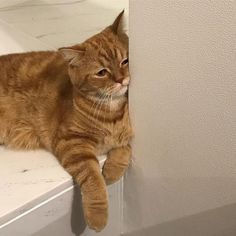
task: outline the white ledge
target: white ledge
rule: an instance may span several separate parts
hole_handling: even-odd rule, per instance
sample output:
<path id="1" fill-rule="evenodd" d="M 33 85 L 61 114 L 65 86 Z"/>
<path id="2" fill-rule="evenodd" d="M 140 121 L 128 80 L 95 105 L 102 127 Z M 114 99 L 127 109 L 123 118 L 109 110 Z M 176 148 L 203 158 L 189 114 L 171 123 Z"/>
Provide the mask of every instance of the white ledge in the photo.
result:
<path id="1" fill-rule="evenodd" d="M 1 191 L 0 198 L 0 202 L 1 206 L 0 211 L 0 227 L 18 216 L 22 214 L 51 197 L 57 194 L 71 186 L 73 186 L 73 182 L 71 177 L 60 165 L 54 156 L 47 152 L 42 150 L 34 151 L 15 151 L 6 149 L 2 147 L 0 149 L 0 187 Z M 101 166 L 104 163 L 105 155 L 99 158 Z"/>

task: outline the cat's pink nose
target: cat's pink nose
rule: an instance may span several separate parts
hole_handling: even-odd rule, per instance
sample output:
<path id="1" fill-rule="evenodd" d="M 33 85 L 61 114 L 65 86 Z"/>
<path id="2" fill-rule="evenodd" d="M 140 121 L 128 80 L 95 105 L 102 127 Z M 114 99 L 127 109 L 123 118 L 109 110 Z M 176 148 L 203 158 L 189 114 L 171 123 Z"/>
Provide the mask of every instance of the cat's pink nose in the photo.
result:
<path id="1" fill-rule="evenodd" d="M 121 78 L 116 79 L 116 83 L 119 83 L 120 85 L 127 86 L 129 84 L 130 80 L 130 78 L 128 77 L 123 78 L 125 77 L 119 77 Z"/>
<path id="2" fill-rule="evenodd" d="M 124 77 L 119 77 L 121 78 L 117 78 L 115 81 L 118 83 L 122 84 L 122 83 L 124 79 Z"/>
<path id="3" fill-rule="evenodd" d="M 128 77 L 126 78 L 122 81 L 122 85 L 127 86 L 129 83 L 130 79 Z"/>

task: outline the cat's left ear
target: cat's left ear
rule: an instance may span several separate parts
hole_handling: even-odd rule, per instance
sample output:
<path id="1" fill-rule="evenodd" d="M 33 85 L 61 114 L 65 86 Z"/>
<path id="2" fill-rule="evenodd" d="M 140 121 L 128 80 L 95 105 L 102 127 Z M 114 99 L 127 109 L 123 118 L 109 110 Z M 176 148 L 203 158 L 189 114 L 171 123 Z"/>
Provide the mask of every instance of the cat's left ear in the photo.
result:
<path id="1" fill-rule="evenodd" d="M 117 17 L 113 23 L 110 27 L 112 31 L 116 34 L 118 34 L 123 31 L 123 23 L 124 13 L 124 9 Z"/>
<path id="2" fill-rule="evenodd" d="M 82 46 L 81 46 L 75 45 L 77 46 L 67 47 L 63 47 L 58 49 L 58 50 L 64 58 L 65 60 L 71 62 L 74 58 L 79 59 L 84 56 L 85 50 Z"/>

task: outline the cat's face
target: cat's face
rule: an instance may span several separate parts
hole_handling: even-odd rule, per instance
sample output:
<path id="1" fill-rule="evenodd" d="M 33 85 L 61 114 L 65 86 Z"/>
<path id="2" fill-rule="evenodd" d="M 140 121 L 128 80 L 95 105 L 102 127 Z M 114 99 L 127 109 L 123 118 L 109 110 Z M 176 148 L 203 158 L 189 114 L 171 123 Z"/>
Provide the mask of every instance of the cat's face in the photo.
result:
<path id="1" fill-rule="evenodd" d="M 100 33 L 85 41 L 84 43 L 67 48 L 60 49 L 63 53 L 66 59 L 69 60 L 69 74 L 72 82 L 76 90 L 89 96 L 92 96 L 96 98 L 103 99 L 110 98 L 111 96 L 114 98 L 119 98 L 125 95 L 127 91 L 130 80 L 128 61 L 128 43 L 127 36 L 123 33 L 118 32 L 118 27 L 120 22 L 121 14 L 112 25 L 108 27 Z"/>

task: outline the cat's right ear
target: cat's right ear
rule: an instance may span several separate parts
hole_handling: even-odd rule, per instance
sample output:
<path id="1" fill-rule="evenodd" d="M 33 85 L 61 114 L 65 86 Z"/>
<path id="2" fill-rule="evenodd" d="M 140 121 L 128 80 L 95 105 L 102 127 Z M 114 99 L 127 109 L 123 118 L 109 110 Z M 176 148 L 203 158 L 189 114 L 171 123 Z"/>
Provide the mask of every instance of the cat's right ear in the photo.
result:
<path id="1" fill-rule="evenodd" d="M 118 34 L 123 31 L 123 22 L 124 24 L 123 20 L 124 10 L 123 11 L 119 13 L 119 14 L 116 18 L 112 25 L 110 27 L 112 31 L 116 34 Z"/>
<path id="2" fill-rule="evenodd" d="M 74 59 L 76 58 L 77 59 L 81 58 L 84 55 L 85 51 L 82 47 L 80 48 L 72 46 L 73 47 L 63 47 L 58 49 L 58 51 L 59 51 L 66 61 L 70 62 Z"/>

